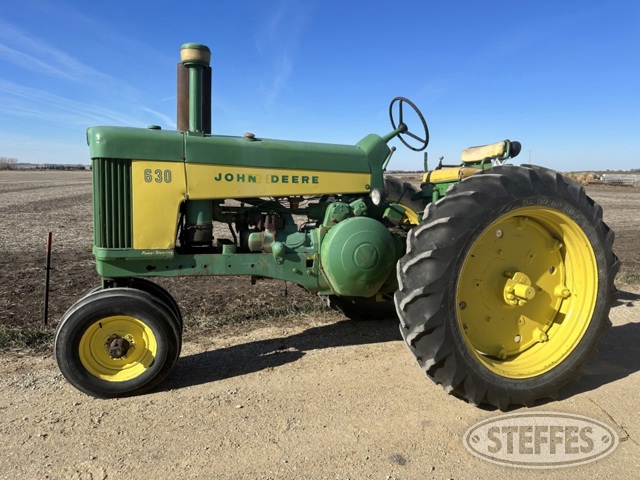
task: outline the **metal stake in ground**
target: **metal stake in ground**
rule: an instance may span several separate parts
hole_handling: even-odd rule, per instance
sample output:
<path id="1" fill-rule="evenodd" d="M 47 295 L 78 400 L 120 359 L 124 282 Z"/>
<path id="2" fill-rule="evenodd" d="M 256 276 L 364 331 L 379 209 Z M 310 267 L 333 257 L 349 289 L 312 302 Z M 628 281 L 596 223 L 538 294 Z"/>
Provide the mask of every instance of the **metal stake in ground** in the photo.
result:
<path id="1" fill-rule="evenodd" d="M 49 231 L 47 236 L 46 249 L 46 257 L 45 280 L 45 290 L 44 303 L 43 326 L 47 327 L 48 322 L 48 304 L 49 294 L 50 268 L 51 253 L 52 237 L 52 233 L 53 232 Z"/>

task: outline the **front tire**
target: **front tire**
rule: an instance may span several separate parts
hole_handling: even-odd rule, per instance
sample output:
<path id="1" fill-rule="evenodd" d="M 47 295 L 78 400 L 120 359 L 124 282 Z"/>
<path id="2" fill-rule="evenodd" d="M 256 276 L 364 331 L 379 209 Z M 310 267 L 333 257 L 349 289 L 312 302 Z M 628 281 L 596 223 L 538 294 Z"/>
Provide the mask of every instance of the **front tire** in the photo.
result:
<path id="1" fill-rule="evenodd" d="M 67 311 L 57 328 L 54 344 L 55 358 L 64 377 L 75 387 L 86 394 L 100 398 L 112 398 L 142 394 L 152 389 L 165 379 L 175 364 L 180 352 L 181 342 L 180 331 L 173 313 L 164 302 L 147 292 L 129 288 L 112 288 L 95 292 L 82 298 Z M 120 350 L 112 350 L 115 339 L 121 342 Z"/>
<path id="2" fill-rule="evenodd" d="M 386 175 L 384 178 L 384 187 L 386 194 L 386 201 L 390 203 L 394 203 L 402 205 L 405 209 L 405 222 L 406 226 L 419 224 L 421 216 L 428 203 L 415 186 L 408 182 L 404 182 L 396 177 Z"/>
<path id="3" fill-rule="evenodd" d="M 614 279 L 620 264 L 612 251 L 614 234 L 603 221 L 601 208 L 589 198 L 578 184 L 550 170 L 538 167 L 501 166 L 473 176 L 450 188 L 445 197 L 427 208 L 422 223 L 408 236 L 407 253 L 400 261 L 397 268 L 399 287 L 395 300 L 404 339 L 427 375 L 450 392 L 474 404 L 489 404 L 505 410 L 511 404 L 530 405 L 543 398 L 555 398 L 563 385 L 577 377 L 580 366 L 593 354 L 598 339 L 609 324 L 608 315 L 615 294 Z"/>
<path id="4" fill-rule="evenodd" d="M 149 293 L 165 303 L 168 308 L 172 311 L 175 322 L 179 327 L 181 333 L 184 329 L 183 318 L 179 306 L 171 294 L 165 289 L 159 285 L 145 278 L 133 277 L 134 278 L 114 279 L 110 281 L 108 288 L 125 287 L 140 290 Z M 100 291 L 104 290 L 102 286 L 96 286 L 85 293 L 83 296 L 88 296 Z"/>

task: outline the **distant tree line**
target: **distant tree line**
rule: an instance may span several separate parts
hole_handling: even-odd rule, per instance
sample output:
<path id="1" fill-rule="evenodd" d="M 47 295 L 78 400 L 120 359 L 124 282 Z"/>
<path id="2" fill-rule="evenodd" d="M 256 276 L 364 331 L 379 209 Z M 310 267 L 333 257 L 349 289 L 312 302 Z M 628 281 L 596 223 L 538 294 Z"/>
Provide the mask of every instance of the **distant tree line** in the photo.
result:
<path id="1" fill-rule="evenodd" d="M 40 164 L 33 167 L 36 170 L 86 170 L 87 166 L 80 164 Z"/>
<path id="2" fill-rule="evenodd" d="M 90 169 L 90 167 L 82 164 L 44 164 L 20 163 L 17 158 L 7 157 L 0 157 L 0 170 L 21 170 L 25 171 L 30 170 L 85 170 Z"/>
<path id="3" fill-rule="evenodd" d="M 18 163 L 18 159 L 17 158 L 5 157 L 0 157 L 0 170 L 12 170 L 16 168 L 16 164 Z"/>

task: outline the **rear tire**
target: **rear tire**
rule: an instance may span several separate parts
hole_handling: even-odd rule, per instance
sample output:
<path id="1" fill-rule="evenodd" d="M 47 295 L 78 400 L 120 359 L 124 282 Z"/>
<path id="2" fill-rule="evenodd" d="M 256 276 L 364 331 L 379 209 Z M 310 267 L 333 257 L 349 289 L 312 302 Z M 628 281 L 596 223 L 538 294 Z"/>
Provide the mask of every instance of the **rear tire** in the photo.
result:
<path id="1" fill-rule="evenodd" d="M 149 293 L 131 288 L 112 288 L 95 292 L 82 298 L 67 311 L 57 328 L 54 344 L 54 354 L 62 374 L 74 387 L 91 396 L 102 398 L 122 397 L 141 394 L 152 389 L 165 379 L 177 361 L 181 345 L 181 333 L 176 323 L 173 312 L 160 300 Z M 110 357 L 109 346 L 114 339 L 126 339 L 128 347 L 124 355 L 117 358 Z"/>
<path id="2" fill-rule="evenodd" d="M 550 170 L 539 167 L 500 166 L 468 178 L 450 188 L 445 197 L 427 208 L 422 223 L 408 234 L 407 252 L 397 265 L 399 289 L 395 296 L 396 309 L 401 320 L 401 334 L 426 374 L 447 391 L 474 404 L 489 404 L 504 410 L 513 404 L 530 406 L 540 399 L 557 397 L 560 387 L 577 377 L 579 369 L 594 352 L 598 339 L 609 324 L 608 314 L 615 296 L 614 278 L 620 265 L 612 249 L 614 234 L 602 220 L 602 210 L 578 184 Z"/>

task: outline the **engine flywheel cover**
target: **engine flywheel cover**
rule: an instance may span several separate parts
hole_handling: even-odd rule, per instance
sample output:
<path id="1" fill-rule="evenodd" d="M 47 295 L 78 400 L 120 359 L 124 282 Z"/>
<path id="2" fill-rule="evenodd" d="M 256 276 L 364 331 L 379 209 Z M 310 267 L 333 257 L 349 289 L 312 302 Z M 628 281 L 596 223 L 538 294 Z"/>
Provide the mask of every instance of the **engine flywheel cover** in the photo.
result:
<path id="1" fill-rule="evenodd" d="M 354 217 L 343 221 L 332 227 L 323 240 L 321 248 L 321 260 L 322 268 L 330 284 L 337 294 L 347 296 L 356 296 L 369 297 L 376 293 L 393 270 L 396 260 L 394 239 L 388 230 L 379 222 L 368 217 Z"/>

